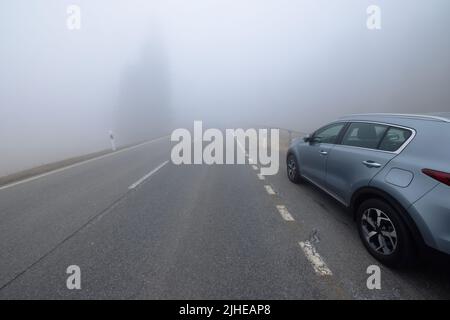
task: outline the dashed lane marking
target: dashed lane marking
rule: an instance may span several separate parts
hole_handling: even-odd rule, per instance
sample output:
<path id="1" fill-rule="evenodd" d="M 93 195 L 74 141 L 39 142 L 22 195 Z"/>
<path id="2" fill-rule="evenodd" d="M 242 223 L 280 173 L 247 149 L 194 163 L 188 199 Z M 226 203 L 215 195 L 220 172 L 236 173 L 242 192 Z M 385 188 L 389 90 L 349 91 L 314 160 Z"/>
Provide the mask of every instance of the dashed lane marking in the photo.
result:
<path id="1" fill-rule="evenodd" d="M 130 190 L 135 188 L 145 181 L 147 179 L 154 174 L 169 162 L 167 161 L 164 162 L 150 172 L 137 181 L 131 185 L 130 185 L 128 189 Z"/>
<path id="2" fill-rule="evenodd" d="M 332 276 L 332 271 L 328 268 L 326 264 L 315 248 L 309 241 L 304 241 L 306 242 L 299 242 L 299 244 L 303 251 L 305 255 L 312 265 L 316 273 L 321 276 Z"/>
<path id="3" fill-rule="evenodd" d="M 285 205 L 278 205 L 276 206 L 280 214 L 285 221 L 295 221 L 291 214 L 289 212 Z"/>
<path id="4" fill-rule="evenodd" d="M 266 185 L 264 186 L 266 190 L 269 195 L 275 195 L 275 192 L 270 185 Z"/>

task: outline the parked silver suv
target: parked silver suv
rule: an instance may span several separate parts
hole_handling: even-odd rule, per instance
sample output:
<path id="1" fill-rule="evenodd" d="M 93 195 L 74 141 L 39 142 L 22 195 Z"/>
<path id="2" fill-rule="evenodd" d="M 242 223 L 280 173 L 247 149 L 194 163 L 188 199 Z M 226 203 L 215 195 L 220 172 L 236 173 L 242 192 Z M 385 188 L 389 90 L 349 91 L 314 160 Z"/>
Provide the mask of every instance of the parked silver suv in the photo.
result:
<path id="1" fill-rule="evenodd" d="M 296 183 L 306 180 L 311 182 L 351 209 L 355 216 L 360 236 L 366 248 L 377 259 L 388 266 L 402 266 L 411 262 L 419 250 L 430 247 L 450 255 L 450 113 L 428 115 L 380 114 L 366 114 L 346 116 L 319 129 L 302 140 L 293 142 L 287 154 L 287 171 L 289 179 Z"/>

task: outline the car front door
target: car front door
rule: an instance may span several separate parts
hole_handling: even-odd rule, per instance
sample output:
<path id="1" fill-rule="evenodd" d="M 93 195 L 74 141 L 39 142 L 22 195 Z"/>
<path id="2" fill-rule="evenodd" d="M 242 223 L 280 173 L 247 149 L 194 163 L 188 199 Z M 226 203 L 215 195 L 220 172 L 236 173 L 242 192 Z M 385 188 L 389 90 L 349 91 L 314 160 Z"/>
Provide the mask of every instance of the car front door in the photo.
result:
<path id="1" fill-rule="evenodd" d="M 345 126 L 345 122 L 340 122 L 338 123 L 330 124 L 316 131 L 312 136 L 309 141 L 302 146 L 299 152 L 299 165 L 302 176 L 314 183 L 322 187 L 325 185 L 326 169 L 326 164 L 329 152 L 334 146 L 334 145 L 338 140 L 340 134 Z"/>

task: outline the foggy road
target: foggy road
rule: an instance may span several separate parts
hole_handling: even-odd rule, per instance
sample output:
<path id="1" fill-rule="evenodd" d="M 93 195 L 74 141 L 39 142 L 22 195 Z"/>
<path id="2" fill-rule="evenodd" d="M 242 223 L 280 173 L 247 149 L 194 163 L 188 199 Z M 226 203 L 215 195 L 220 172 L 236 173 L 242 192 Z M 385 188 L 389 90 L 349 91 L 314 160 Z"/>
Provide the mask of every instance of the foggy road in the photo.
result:
<path id="1" fill-rule="evenodd" d="M 173 165 L 170 160 L 170 142 L 167 136 L 138 146 L 82 163 L 36 179 L 0 189 L 0 298 L 122 299 L 126 298 L 159 299 L 169 298 L 180 299 L 436 299 L 450 298 L 450 282 L 448 268 L 428 265 L 405 271 L 396 271 L 381 266 L 381 290 L 369 290 L 366 285 L 368 266 L 379 264 L 365 251 L 351 217 L 338 203 L 309 184 L 294 185 L 286 178 L 283 151 L 280 155 L 281 166 L 277 175 L 261 177 L 257 165 Z M 66 268 L 75 264 L 81 268 L 81 290 L 68 290 L 66 286 Z"/>

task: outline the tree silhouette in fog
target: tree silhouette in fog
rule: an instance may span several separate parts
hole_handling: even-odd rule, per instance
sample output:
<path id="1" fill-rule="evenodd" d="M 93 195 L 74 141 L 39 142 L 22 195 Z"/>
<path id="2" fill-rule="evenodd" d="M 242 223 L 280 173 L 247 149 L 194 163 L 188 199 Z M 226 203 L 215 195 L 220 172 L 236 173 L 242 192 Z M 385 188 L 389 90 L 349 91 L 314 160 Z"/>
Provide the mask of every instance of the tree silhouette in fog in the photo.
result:
<path id="1" fill-rule="evenodd" d="M 169 104 L 170 91 L 167 55 L 161 42 L 154 38 L 143 46 L 138 62 L 124 69 L 121 77 L 119 97 L 117 109 L 116 128 L 116 138 L 121 145 L 153 138 L 169 133 L 171 125 L 171 112 Z"/>

